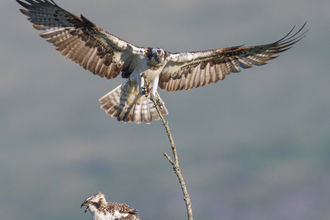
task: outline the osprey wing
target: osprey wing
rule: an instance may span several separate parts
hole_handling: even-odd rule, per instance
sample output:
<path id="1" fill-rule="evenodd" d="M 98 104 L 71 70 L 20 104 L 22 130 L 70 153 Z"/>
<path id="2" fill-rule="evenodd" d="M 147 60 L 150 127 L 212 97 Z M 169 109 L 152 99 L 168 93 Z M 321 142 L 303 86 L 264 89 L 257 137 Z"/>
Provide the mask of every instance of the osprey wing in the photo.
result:
<path id="1" fill-rule="evenodd" d="M 235 72 L 240 72 L 242 68 L 250 68 L 256 65 L 262 65 L 267 64 L 269 59 L 270 60 L 277 57 L 275 54 L 285 51 L 291 48 L 291 46 L 301 40 L 306 34 L 308 30 L 302 33 L 301 32 L 306 23 L 305 23 L 300 30 L 291 36 L 290 35 L 294 28 L 283 38 L 273 43 L 264 45 L 246 47 L 240 46 L 216 49 L 207 51 L 191 52 L 187 52 L 170 54 L 167 64 L 164 68 L 160 75 L 159 83 L 159 87 L 167 91 L 187 90 L 206 85 L 206 84 L 215 83 L 219 80 L 223 80 L 228 73 Z"/>
<path id="2" fill-rule="evenodd" d="M 27 16 L 29 21 L 33 23 L 34 28 L 45 31 L 39 35 L 44 38 L 49 42 L 53 44 L 60 53 L 67 58 L 93 73 L 102 77 L 106 77 L 107 79 L 114 78 L 122 71 L 122 76 L 127 78 L 134 69 L 136 64 L 134 62 L 135 56 L 144 52 L 143 48 L 137 47 L 105 31 L 81 15 L 81 17 L 76 16 L 58 6 L 53 0 L 15 0 L 21 5 L 27 9 L 20 9 L 21 12 Z"/>

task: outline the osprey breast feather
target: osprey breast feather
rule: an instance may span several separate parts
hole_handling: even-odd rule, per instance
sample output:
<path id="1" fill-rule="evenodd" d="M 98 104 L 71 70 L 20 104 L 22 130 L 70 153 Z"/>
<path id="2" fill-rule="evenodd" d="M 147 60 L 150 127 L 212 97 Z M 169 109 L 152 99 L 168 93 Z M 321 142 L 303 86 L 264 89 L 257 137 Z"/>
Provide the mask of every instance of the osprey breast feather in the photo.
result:
<path id="1" fill-rule="evenodd" d="M 159 120 L 160 118 L 148 93 L 144 80 L 140 74 L 144 73 L 151 84 L 151 92 L 157 99 L 161 106 L 161 114 L 166 115 L 168 111 L 157 90 L 158 87 L 167 91 L 189 90 L 222 80 L 232 72 L 240 72 L 242 68 L 250 68 L 254 66 L 267 64 L 269 60 L 278 57 L 277 53 L 285 51 L 304 37 L 308 30 L 303 32 L 304 25 L 296 33 L 292 33 L 294 28 L 284 37 L 276 42 L 264 45 L 246 47 L 240 46 L 193 52 L 170 53 L 160 48 L 137 47 L 105 31 L 81 15 L 80 17 L 74 15 L 58 6 L 53 0 L 15 0 L 26 9 L 19 9 L 24 15 L 28 16 L 28 20 L 33 23 L 33 28 L 44 31 L 39 35 L 55 46 L 62 55 L 96 75 L 110 79 L 115 78 L 121 73 L 122 78 L 126 78 L 126 81 L 100 99 L 102 109 L 119 121 L 140 123 L 143 121 L 148 124 L 153 120 Z"/>

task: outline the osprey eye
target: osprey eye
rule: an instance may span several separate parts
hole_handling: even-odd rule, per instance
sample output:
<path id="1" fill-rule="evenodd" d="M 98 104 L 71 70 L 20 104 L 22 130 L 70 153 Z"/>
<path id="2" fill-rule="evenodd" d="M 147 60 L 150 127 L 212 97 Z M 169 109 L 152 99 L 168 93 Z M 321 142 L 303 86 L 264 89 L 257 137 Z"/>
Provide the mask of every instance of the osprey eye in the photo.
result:
<path id="1" fill-rule="evenodd" d="M 91 204 L 93 202 L 89 201 L 88 200 L 88 204 Z"/>

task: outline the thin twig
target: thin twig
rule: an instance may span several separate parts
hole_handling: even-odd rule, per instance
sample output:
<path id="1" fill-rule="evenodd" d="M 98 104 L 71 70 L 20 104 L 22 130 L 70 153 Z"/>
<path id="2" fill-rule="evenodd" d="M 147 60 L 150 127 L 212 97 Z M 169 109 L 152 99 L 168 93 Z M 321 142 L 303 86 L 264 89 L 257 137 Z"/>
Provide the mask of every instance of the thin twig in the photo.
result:
<path id="1" fill-rule="evenodd" d="M 190 197 L 188 193 L 186 185 L 182 175 L 181 169 L 180 169 L 178 157 L 176 147 L 174 143 L 172 135 L 167 120 L 166 122 L 160 111 L 160 109 L 156 100 L 153 94 L 150 92 L 150 98 L 153 102 L 163 124 L 166 130 L 169 140 L 171 144 L 172 151 L 174 158 L 174 162 L 169 155 L 165 152 L 164 155 L 169 161 L 172 164 L 174 171 L 178 178 L 181 186 L 184 197 L 184 200 L 186 205 L 188 217 L 188 220 L 193 220 L 192 205 Z M 149 91 L 151 91 L 150 83 L 148 81 L 145 74 L 143 73 L 142 72 L 142 77 L 144 77 L 145 81 L 145 85 L 147 85 L 148 92 Z"/>

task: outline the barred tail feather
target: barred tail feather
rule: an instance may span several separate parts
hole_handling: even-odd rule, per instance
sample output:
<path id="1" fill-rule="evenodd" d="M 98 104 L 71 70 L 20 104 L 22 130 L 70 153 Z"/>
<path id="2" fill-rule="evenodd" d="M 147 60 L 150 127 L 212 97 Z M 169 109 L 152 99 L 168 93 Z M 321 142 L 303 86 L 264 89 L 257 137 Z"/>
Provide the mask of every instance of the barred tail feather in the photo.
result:
<path id="1" fill-rule="evenodd" d="M 131 88 L 128 80 L 125 83 L 119 86 L 98 100 L 102 103 L 101 108 L 105 110 L 107 114 L 108 114 L 115 118 L 119 121 L 130 122 L 134 122 L 139 124 L 143 121 L 149 125 L 153 119 L 158 121 L 160 118 L 154 104 L 149 97 L 145 97 L 144 95 L 140 95 L 138 88 Z M 164 103 L 161 107 L 161 112 L 163 115 L 167 115 L 168 111 Z M 161 103 L 163 103 L 157 91 L 156 93 L 156 99 L 158 98 Z"/>

